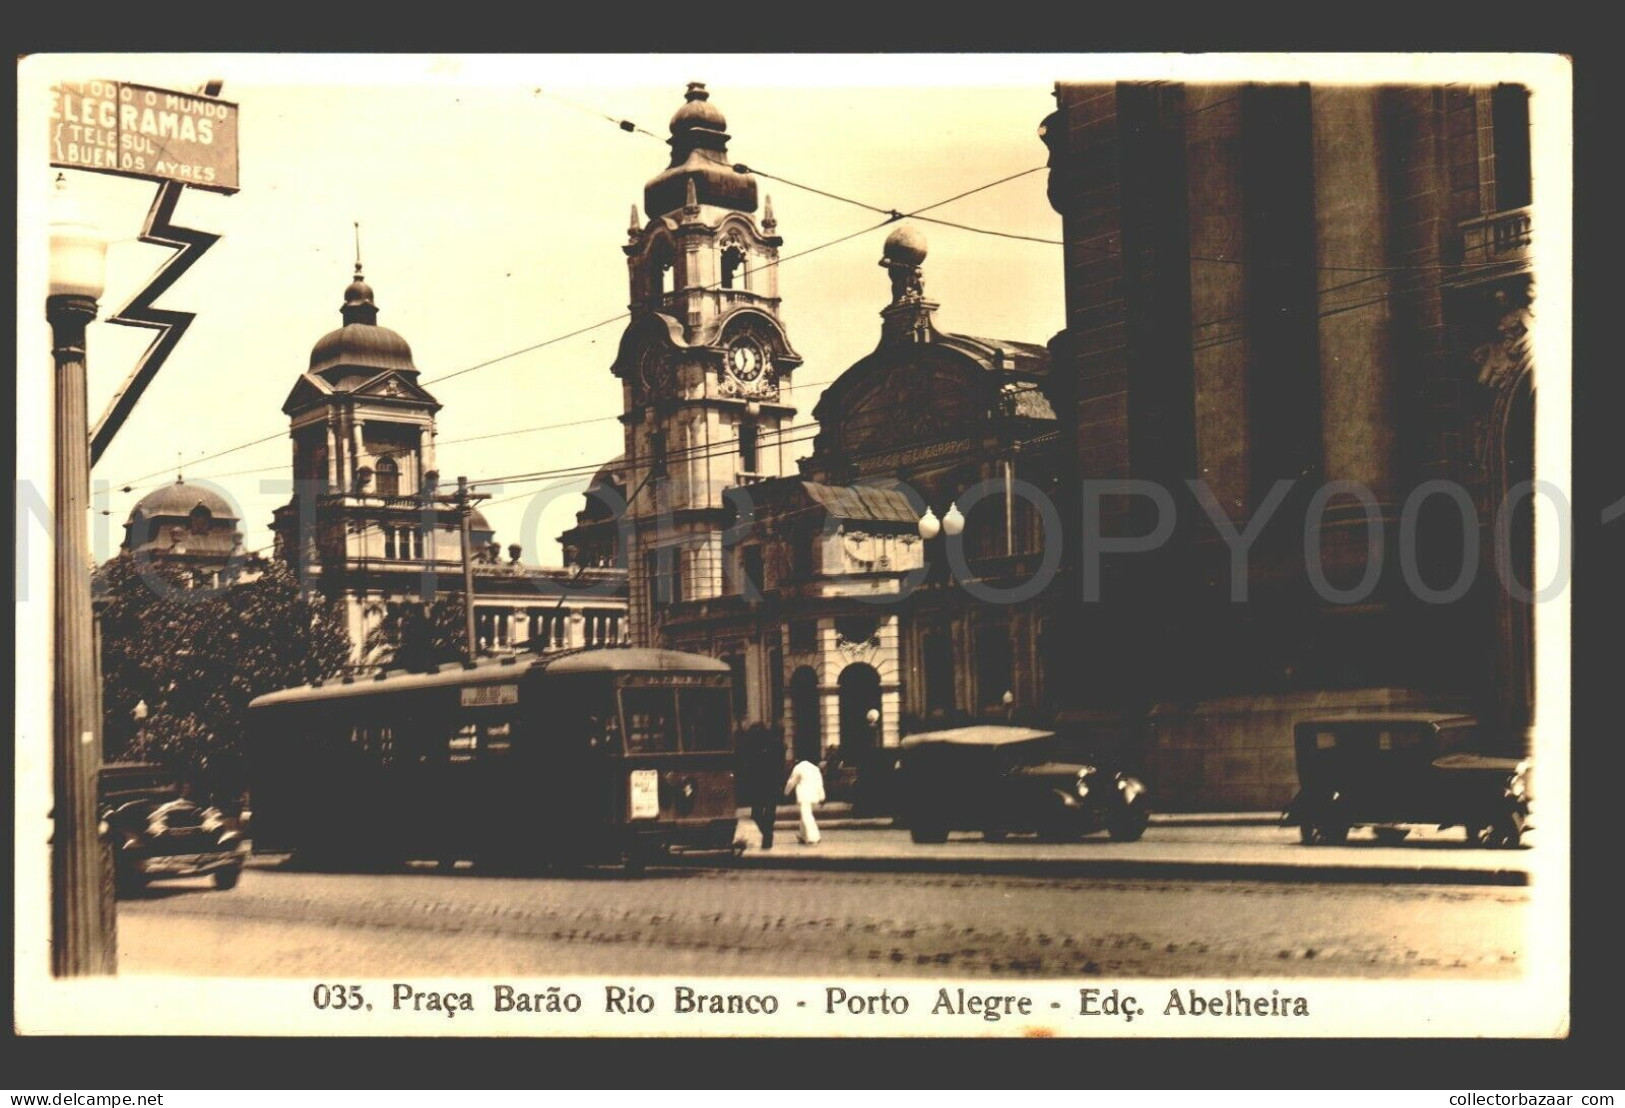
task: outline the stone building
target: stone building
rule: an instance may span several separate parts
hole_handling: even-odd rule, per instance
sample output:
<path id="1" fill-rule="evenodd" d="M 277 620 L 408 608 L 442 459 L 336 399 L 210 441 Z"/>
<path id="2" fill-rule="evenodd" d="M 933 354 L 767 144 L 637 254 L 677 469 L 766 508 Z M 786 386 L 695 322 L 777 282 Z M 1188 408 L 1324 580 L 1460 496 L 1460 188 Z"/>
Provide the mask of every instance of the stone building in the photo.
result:
<path id="1" fill-rule="evenodd" d="M 120 551 L 140 559 L 179 565 L 193 572 L 195 580 L 204 587 L 219 588 L 237 578 L 247 564 L 247 553 L 242 546 L 243 534 L 231 505 L 220 495 L 201 485 L 187 485 L 179 473 L 174 483 L 147 494 L 130 510 Z"/>
<path id="2" fill-rule="evenodd" d="M 379 659 L 367 649 L 367 638 L 392 606 L 463 597 L 461 517 L 457 502 L 441 484 L 435 461 L 436 414 L 442 405 L 421 385 L 410 347 L 401 334 L 377 324 L 378 308 L 358 262 L 341 310 L 343 325 L 320 338 L 283 408 L 290 420 L 295 490 L 292 500 L 273 513 L 277 556 L 307 574 L 314 588 L 345 599 L 357 669 L 373 668 Z M 477 649 L 486 653 L 619 643 L 625 636 L 625 574 L 612 567 L 545 568 L 520 562 L 521 547 L 509 544 L 506 559 L 487 519 L 475 508 L 470 519 Z"/>
<path id="3" fill-rule="evenodd" d="M 1067 690 L 1073 717 L 1144 743 L 1147 773 L 1163 807 L 1277 809 L 1295 789 L 1289 725 L 1303 715 L 1382 706 L 1473 709 L 1505 750 L 1524 750 L 1532 700 L 1530 578 L 1533 545 L 1530 503 L 1517 492 L 1532 474 L 1533 378 L 1527 352 L 1533 199 L 1527 91 L 1520 87 L 1120 84 L 1057 86 L 1058 108 L 1041 129 L 1050 153 L 1049 199 L 1064 221 L 1067 326 L 1053 341 L 1051 388 L 1066 456 L 1063 504 L 1096 503 L 1106 543 L 1171 528 L 1153 550 L 1094 558 L 1084 546 L 1084 515 L 1068 510 Z M 1102 496 L 1085 483 L 1128 478 L 1156 482 L 1171 493 L 1166 513 L 1143 490 Z M 1214 515 L 1252 539 L 1245 571 L 1237 572 Z M 1517 583 L 1505 586 L 1496 553 Z M 1092 577 L 1100 599 L 1082 599 Z"/>
<path id="4" fill-rule="evenodd" d="M 1038 665 L 1045 624 L 1042 598 L 991 601 L 993 592 L 1029 580 L 1044 557 L 1033 490 L 1052 488 L 1061 436 L 1043 388 L 1050 356 L 1043 345 L 983 339 L 940 331 L 923 288 L 924 237 L 904 226 L 887 239 L 884 260 L 893 288 L 876 349 L 829 386 L 813 411 L 820 428 L 808 452 L 783 395 L 799 362 L 780 315 L 777 229 L 768 199 L 758 223 L 756 179 L 731 168 L 725 119 L 696 83 L 671 122 L 671 164 L 644 189 L 645 222 L 634 209 L 628 245 L 632 311 L 612 370 L 623 382 L 626 451 L 595 478 L 577 526 L 560 539 L 584 565 L 624 564 L 630 573 L 631 641 L 703 652 L 727 660 L 736 673 L 736 717 L 781 726 L 796 756 L 861 765 L 908 730 L 942 722 L 1036 708 L 1049 696 Z M 1007 493 L 1019 485 L 1023 491 L 1007 512 Z"/>

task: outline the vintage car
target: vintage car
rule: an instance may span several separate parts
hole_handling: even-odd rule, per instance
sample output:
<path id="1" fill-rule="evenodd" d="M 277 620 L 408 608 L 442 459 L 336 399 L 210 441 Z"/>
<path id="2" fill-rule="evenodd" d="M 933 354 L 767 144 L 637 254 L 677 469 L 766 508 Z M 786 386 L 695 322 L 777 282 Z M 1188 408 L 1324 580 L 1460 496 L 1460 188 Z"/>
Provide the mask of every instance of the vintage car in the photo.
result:
<path id="1" fill-rule="evenodd" d="M 229 889 L 236 886 L 251 847 L 241 827 L 242 820 L 228 817 L 219 808 L 200 806 L 184 796 L 180 787 L 161 767 L 138 763 L 120 763 L 103 766 L 101 781 L 101 832 L 113 849 L 116 885 L 122 896 L 132 894 L 151 880 L 209 875 L 218 889 Z"/>
<path id="2" fill-rule="evenodd" d="M 1405 713 L 1345 715 L 1297 722 L 1294 735 L 1300 791 L 1283 816 L 1284 825 L 1297 825 L 1304 844 L 1344 843 L 1352 826 L 1372 826 L 1379 842 L 1398 843 L 1408 835 L 1407 824 L 1465 828 L 1468 842 L 1483 846 L 1515 848 L 1530 825 L 1530 762 L 1479 753 L 1480 729 L 1475 717 L 1461 714 L 1413 712 Z"/>
<path id="3" fill-rule="evenodd" d="M 975 725 L 908 736 L 902 739 L 898 772 L 900 819 L 907 824 L 916 843 L 942 843 L 950 830 L 979 830 L 988 841 L 998 841 L 1013 832 L 1034 832 L 1048 839 L 1069 840 L 1104 828 L 1115 840 L 1134 841 L 1143 835 L 1149 816 L 1146 788 L 1137 778 L 1074 757 L 1066 742 L 1053 731 L 1006 725 Z"/>

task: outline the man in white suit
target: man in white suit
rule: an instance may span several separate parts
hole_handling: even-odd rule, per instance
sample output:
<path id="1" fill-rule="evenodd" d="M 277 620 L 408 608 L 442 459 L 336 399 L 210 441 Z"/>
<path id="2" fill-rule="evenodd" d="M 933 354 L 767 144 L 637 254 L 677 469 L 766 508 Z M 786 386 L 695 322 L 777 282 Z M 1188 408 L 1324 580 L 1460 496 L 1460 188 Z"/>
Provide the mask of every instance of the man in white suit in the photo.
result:
<path id="1" fill-rule="evenodd" d="M 814 806 L 826 801 L 822 774 L 818 767 L 809 761 L 801 760 L 793 767 L 785 787 L 785 795 L 794 794 L 799 810 L 799 840 L 805 844 L 817 844 L 820 840 L 820 835 L 813 811 Z"/>

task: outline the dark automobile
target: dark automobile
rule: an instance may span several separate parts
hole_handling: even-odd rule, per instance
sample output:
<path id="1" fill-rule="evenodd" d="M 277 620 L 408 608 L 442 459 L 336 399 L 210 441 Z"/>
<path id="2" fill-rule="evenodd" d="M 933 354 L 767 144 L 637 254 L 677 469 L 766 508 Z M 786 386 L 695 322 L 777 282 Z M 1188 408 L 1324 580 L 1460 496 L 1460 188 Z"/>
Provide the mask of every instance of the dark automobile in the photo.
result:
<path id="1" fill-rule="evenodd" d="M 1133 776 L 1077 759 L 1056 732 L 1006 725 L 979 725 L 913 735 L 902 739 L 899 773 L 900 813 L 916 843 L 941 843 L 952 829 L 980 830 L 989 841 L 998 841 L 1011 832 L 1034 832 L 1049 839 L 1070 840 L 1104 828 L 1117 841 L 1139 840 L 1147 825 L 1149 812 L 1145 785 Z"/>
<path id="2" fill-rule="evenodd" d="M 104 766 L 101 778 L 101 830 L 113 849 L 116 884 L 121 895 L 133 894 L 150 880 L 211 875 L 216 888 L 229 889 L 236 885 L 250 849 L 239 820 L 228 817 L 219 808 L 194 804 L 168 774 L 159 767 L 135 762 Z"/>
<path id="3" fill-rule="evenodd" d="M 1478 753 L 1479 722 L 1470 715 L 1414 712 L 1377 715 L 1349 715 L 1302 721 L 1295 726 L 1295 749 L 1300 791 L 1285 813 L 1283 823 L 1298 825 L 1304 844 L 1344 843 L 1352 826 L 1373 826 L 1379 842 L 1397 843 L 1408 835 L 1407 823 L 1464 828 L 1469 843 L 1495 847 L 1516 847 L 1529 826 L 1530 762 Z"/>

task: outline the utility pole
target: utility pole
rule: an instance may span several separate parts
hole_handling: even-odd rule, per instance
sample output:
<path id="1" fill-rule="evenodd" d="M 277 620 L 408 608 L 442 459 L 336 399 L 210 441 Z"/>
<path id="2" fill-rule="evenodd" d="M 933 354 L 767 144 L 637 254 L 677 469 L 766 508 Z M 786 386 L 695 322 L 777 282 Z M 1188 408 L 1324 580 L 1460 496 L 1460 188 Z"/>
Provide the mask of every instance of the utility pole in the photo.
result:
<path id="1" fill-rule="evenodd" d="M 465 663 L 473 664 L 476 649 L 474 599 L 474 574 L 472 558 L 471 525 L 472 511 L 466 476 L 459 476 L 457 498 L 459 517 L 465 615 Z"/>

